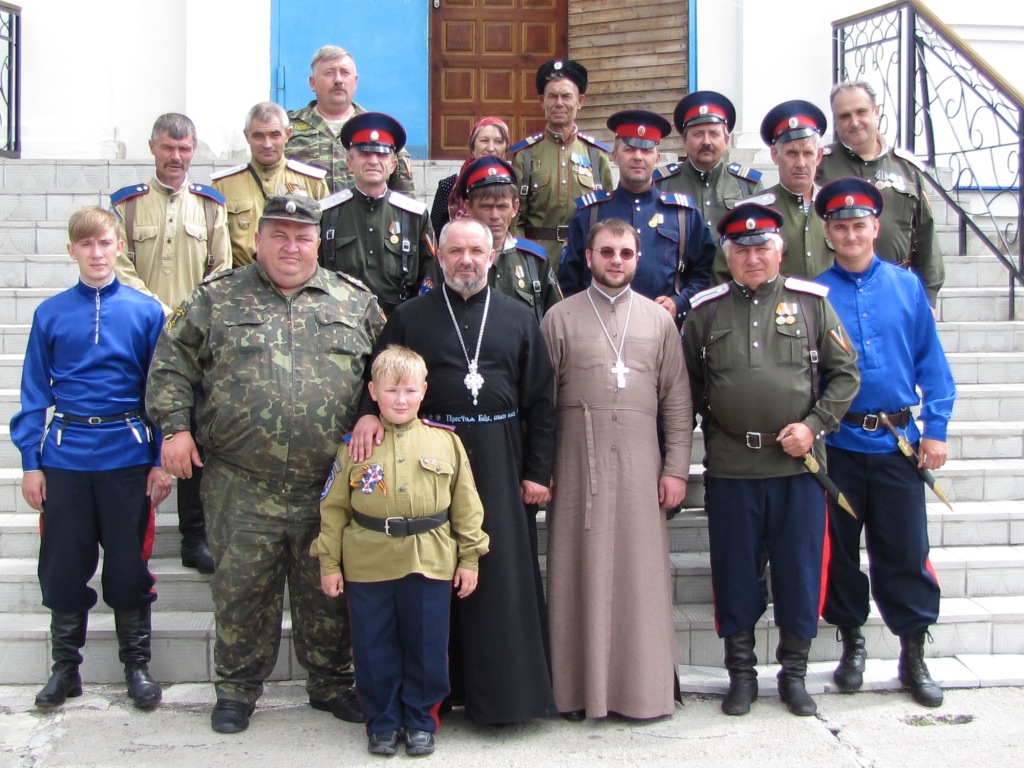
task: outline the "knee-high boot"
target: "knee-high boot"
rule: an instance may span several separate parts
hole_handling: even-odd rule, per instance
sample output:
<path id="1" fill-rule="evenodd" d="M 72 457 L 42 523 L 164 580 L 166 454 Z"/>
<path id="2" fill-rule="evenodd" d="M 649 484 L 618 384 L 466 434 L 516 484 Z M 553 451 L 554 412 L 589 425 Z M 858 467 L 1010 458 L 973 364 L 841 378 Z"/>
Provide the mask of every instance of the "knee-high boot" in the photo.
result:
<path id="1" fill-rule="evenodd" d="M 161 687 L 151 677 L 147 666 L 151 658 L 151 606 L 148 604 L 140 608 L 129 610 L 115 610 L 115 627 L 119 645 L 119 657 L 124 666 L 128 694 L 138 709 L 151 709 L 160 702 L 162 695 Z"/>
<path id="2" fill-rule="evenodd" d="M 80 651 L 85 642 L 88 616 L 87 612 L 71 612 L 51 611 L 51 637 L 53 666 L 51 675 L 46 684 L 35 697 L 35 706 L 45 709 L 63 705 L 67 697 L 76 697 L 82 695 L 82 687 L 79 669 L 82 659 Z"/>

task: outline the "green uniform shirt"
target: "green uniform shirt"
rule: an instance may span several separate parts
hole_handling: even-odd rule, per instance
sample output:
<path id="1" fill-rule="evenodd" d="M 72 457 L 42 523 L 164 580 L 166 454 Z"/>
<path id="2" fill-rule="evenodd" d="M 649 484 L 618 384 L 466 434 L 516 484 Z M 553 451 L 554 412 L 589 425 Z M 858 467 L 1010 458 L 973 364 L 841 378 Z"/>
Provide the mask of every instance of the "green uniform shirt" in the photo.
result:
<path id="1" fill-rule="evenodd" d="M 477 571 L 479 557 L 487 553 L 489 538 L 482 528 L 484 509 L 476 488 L 466 451 L 457 435 L 448 428 L 428 425 L 417 419 L 401 426 L 382 420 L 385 441 L 374 447 L 369 459 L 354 465 L 345 446 L 339 451 L 321 499 L 321 533 L 309 551 L 320 558 L 322 576 L 343 571 L 345 579 L 358 582 L 394 580 L 416 573 L 432 579 L 451 580 L 457 567 Z M 449 522 L 437 528 L 408 536 L 393 536 L 365 528 L 352 518 L 354 511 L 375 518 L 429 516 L 448 509 Z"/>
<path id="2" fill-rule="evenodd" d="M 296 160 L 283 158 L 274 166 L 266 167 L 254 162 L 211 174 L 211 185 L 225 197 L 228 227 L 231 242 L 233 266 L 238 267 L 250 263 L 255 252 L 255 236 L 267 196 L 274 195 L 303 195 L 319 200 L 328 196 L 329 192 L 324 180 L 326 172 L 322 169 L 307 165 Z"/>
<path id="3" fill-rule="evenodd" d="M 662 191 L 683 193 L 691 197 L 697 210 L 701 213 L 712 231 L 714 239 L 718 238 L 717 223 L 724 214 L 744 199 L 762 191 L 761 174 L 737 163 L 727 163 L 725 158 L 709 172 L 698 171 L 686 158 L 655 171 L 656 186 Z"/>
<path id="4" fill-rule="evenodd" d="M 780 213 L 784 219 L 780 233 L 785 241 L 785 250 L 780 269 L 782 275 L 812 279 L 831 267 L 834 260 L 834 252 L 826 240 L 823 222 L 814 210 L 812 198 L 805 200 L 803 196 L 794 194 L 778 183 L 765 192 L 742 202 L 752 202 L 771 207 Z M 719 247 L 715 256 L 712 279 L 712 284 L 717 285 L 730 281 L 731 277 L 723 249 Z M 815 187 L 814 196 L 819 191 Z"/>
<path id="5" fill-rule="evenodd" d="M 370 198 L 356 188 L 337 193 L 322 201 L 320 264 L 329 270 L 345 272 L 363 282 L 374 293 L 385 312 L 389 313 L 399 304 L 432 287 L 436 273 L 436 259 L 428 210 L 425 204 L 390 190 L 382 198 Z"/>
<path id="6" fill-rule="evenodd" d="M 288 113 L 293 132 L 287 143 L 285 150 L 286 156 L 323 169 L 327 171 L 326 181 L 330 191 L 334 193 L 354 186 L 354 178 L 348 167 L 347 160 L 348 151 L 316 109 L 316 101 L 312 100 L 306 107 Z M 411 195 L 415 193 L 410 155 L 403 149 L 397 153 L 398 164 L 388 181 L 389 188 Z M 367 111 L 357 104 L 353 104 L 353 116 Z"/>
<path id="7" fill-rule="evenodd" d="M 922 174 L 907 154 L 886 148 L 883 140 L 882 153 L 875 160 L 865 161 L 840 142 L 825 147 L 823 160 L 818 170 L 816 181 L 821 186 L 842 177 L 858 177 L 873 183 L 883 196 L 883 209 L 879 218 L 881 225 L 874 251 L 881 259 L 911 268 L 923 284 L 930 304 L 934 306 L 945 276 L 932 210 L 926 194 Z"/>
<path id="8" fill-rule="evenodd" d="M 540 250 L 539 244 L 526 241 L 522 238 L 506 239 L 505 247 L 496 251 L 496 258 L 489 275 L 489 284 L 498 291 L 525 304 L 538 320 L 556 303 L 562 298 L 554 271 L 547 260 L 532 251 Z"/>
<path id="9" fill-rule="evenodd" d="M 761 478 L 795 475 L 805 471 L 802 461 L 788 455 L 772 440 L 759 449 L 750 448 L 722 431 L 776 433 L 789 423 L 804 422 L 815 436 L 814 454 L 824 465 L 824 435 L 836 431 L 860 386 L 856 352 L 821 286 L 797 279 L 776 277 L 753 292 L 733 281 L 697 294 L 685 323 L 684 350 L 695 410 L 702 415 L 710 477 Z M 816 346 L 820 378 L 818 399 L 812 403 L 811 351 L 803 308 L 815 313 Z"/>
<path id="10" fill-rule="evenodd" d="M 521 185 L 528 183 L 524 173 L 524 164 L 529 156 L 530 168 L 527 194 L 520 196 L 520 213 L 513 229 L 515 234 L 524 236 L 536 242 L 545 249 L 552 269 L 557 273 L 558 258 L 564 241 L 536 233 L 533 228 L 550 229 L 568 225 L 576 211 L 575 199 L 599 188 L 613 190 L 612 174 L 607 146 L 589 136 L 575 132 L 567 140 L 546 130 L 512 147 L 513 165 Z M 597 146 L 597 168 L 592 167 L 591 150 Z"/>
<path id="11" fill-rule="evenodd" d="M 320 269 L 296 292 L 286 297 L 271 282 L 257 262 L 205 281 L 168 319 L 151 363 L 147 388 L 147 411 L 166 435 L 190 429 L 189 412 L 195 399 L 198 443 L 213 457 L 240 473 L 254 476 L 281 489 L 322 487 L 344 434 L 352 427 L 363 385 L 363 372 L 385 320 L 372 294 L 349 278 Z"/>

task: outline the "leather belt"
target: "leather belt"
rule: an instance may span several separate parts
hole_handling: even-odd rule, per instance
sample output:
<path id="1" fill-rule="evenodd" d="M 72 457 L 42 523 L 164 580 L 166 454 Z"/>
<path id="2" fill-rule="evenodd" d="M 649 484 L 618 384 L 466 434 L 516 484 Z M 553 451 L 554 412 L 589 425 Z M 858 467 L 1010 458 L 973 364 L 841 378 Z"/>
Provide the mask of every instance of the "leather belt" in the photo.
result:
<path id="1" fill-rule="evenodd" d="M 69 423 L 76 423 L 92 425 L 94 426 L 114 422 L 129 421 L 133 419 L 141 419 L 143 415 L 141 409 L 116 414 L 100 416 L 82 416 L 55 412 L 53 417 Z"/>
<path id="2" fill-rule="evenodd" d="M 433 515 L 411 518 L 397 517 L 379 518 L 368 516 L 357 511 L 353 513 L 354 520 L 362 527 L 392 536 L 407 536 L 429 531 L 438 528 L 448 521 L 448 509 Z"/>
<path id="3" fill-rule="evenodd" d="M 879 413 L 848 413 L 843 417 L 842 421 L 859 426 L 866 431 L 875 431 L 882 426 Z M 891 414 L 885 414 L 892 425 L 898 428 L 905 428 L 910 420 L 910 411 L 909 407 L 903 407 L 898 412 Z"/>
<path id="4" fill-rule="evenodd" d="M 551 240 L 566 241 L 568 238 L 568 224 L 555 227 L 525 227 L 525 234 L 527 238 L 535 240 Z"/>

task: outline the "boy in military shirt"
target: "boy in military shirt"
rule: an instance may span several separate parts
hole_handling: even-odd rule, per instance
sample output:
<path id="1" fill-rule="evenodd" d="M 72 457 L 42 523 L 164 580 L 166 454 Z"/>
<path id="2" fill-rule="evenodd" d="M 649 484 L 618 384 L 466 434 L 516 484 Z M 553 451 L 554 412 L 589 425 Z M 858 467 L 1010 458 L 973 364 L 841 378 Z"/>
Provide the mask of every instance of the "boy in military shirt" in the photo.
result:
<path id="1" fill-rule="evenodd" d="M 483 507 L 475 485 L 465 449 L 453 429 L 418 419 L 417 415 L 426 387 L 426 365 L 418 353 L 392 344 L 373 362 L 369 393 L 379 406 L 386 437 L 365 462 L 352 463 L 346 446 L 339 451 L 321 498 L 321 532 L 310 551 L 320 558 L 322 590 L 333 598 L 346 591 L 350 613 L 357 689 L 367 716 L 368 752 L 388 756 L 396 753 L 400 729 L 404 734 L 406 753 L 415 756 L 433 753 L 439 703 L 449 694 L 447 659 L 450 595 L 452 588 L 463 599 L 476 589 L 479 556 L 488 553 L 488 535 L 482 531 Z"/>

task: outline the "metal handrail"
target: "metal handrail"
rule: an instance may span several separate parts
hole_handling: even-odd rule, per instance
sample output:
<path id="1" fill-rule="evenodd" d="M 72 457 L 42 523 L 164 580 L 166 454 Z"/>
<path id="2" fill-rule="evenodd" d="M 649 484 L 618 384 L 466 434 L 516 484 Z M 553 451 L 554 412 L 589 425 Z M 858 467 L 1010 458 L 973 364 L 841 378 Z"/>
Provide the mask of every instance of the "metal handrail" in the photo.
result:
<path id="1" fill-rule="evenodd" d="M 20 58 L 21 42 L 21 7 L 0 1 L 0 103 L 2 107 L 0 114 L 3 129 L 0 133 L 0 157 L 21 158 L 20 96 L 21 92 L 20 84 L 21 64 Z"/>
<path id="2" fill-rule="evenodd" d="M 892 146 L 904 146 L 926 163 L 926 178 L 937 193 L 958 214 L 960 252 L 965 253 L 968 230 L 1004 265 L 1008 273 L 1009 318 L 1014 319 L 1016 286 L 1024 286 L 1024 210 L 1020 196 L 1024 180 L 1024 97 L 919 0 L 902 0 L 833 22 L 833 81 L 865 80 L 873 84 L 883 109 L 879 128 Z"/>

